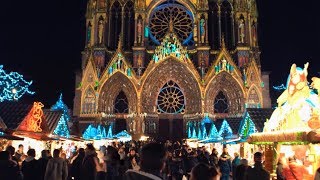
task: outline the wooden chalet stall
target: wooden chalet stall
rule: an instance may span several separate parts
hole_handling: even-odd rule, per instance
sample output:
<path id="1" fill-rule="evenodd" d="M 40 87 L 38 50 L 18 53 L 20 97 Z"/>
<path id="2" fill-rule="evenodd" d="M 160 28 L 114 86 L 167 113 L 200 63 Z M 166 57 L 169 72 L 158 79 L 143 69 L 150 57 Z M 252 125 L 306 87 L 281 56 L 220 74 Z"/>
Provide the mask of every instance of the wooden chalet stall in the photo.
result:
<path id="1" fill-rule="evenodd" d="M 311 84 L 314 89 L 311 89 L 308 85 L 307 78 L 307 73 L 308 63 L 306 63 L 304 69 L 296 67 L 294 63 L 290 70 L 290 74 L 288 80 L 287 87 L 277 100 L 278 106 L 274 111 L 270 119 L 265 124 L 263 131 L 264 132 L 251 134 L 248 143 L 264 145 L 269 147 L 269 151 L 265 155 L 266 158 L 272 158 L 272 170 L 275 172 L 276 165 L 279 159 L 284 161 L 293 156 L 297 159 L 297 162 L 305 166 L 309 173 L 304 175 L 303 179 L 313 179 L 316 170 L 320 165 L 320 99 L 314 90 L 315 89 L 320 90 L 320 79 L 316 78 L 312 78 L 313 83 Z"/>

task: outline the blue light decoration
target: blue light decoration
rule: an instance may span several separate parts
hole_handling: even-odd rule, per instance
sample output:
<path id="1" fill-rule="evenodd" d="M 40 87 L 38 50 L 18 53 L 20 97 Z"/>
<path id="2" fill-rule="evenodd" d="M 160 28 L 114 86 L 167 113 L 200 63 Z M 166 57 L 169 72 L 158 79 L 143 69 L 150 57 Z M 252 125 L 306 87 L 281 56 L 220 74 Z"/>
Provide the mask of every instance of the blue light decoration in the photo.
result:
<path id="1" fill-rule="evenodd" d="M 219 135 L 225 139 L 227 139 L 233 136 L 233 134 L 232 130 L 230 126 L 226 120 L 227 119 L 224 119 L 220 129 L 219 131 Z"/>
<path id="2" fill-rule="evenodd" d="M 61 111 L 63 112 L 62 116 L 61 116 L 57 126 L 56 127 L 53 133 L 62 137 L 70 138 L 70 131 L 68 126 L 68 122 L 71 118 L 70 119 L 69 111 L 67 105 L 63 102 L 62 97 L 62 93 L 61 93 L 57 102 L 51 108 L 52 111 Z"/>
<path id="3" fill-rule="evenodd" d="M 196 128 L 196 124 L 194 124 L 191 138 L 194 139 L 198 138 L 197 137 Z"/>
<path id="4" fill-rule="evenodd" d="M 5 135 L 4 132 L 0 131 L 0 136 L 4 136 Z"/>
<path id="5" fill-rule="evenodd" d="M 192 124 L 193 123 L 189 122 L 187 124 L 188 129 L 187 132 L 188 138 L 191 138 L 192 137 L 192 133 L 191 128 Z"/>
<path id="6" fill-rule="evenodd" d="M 131 138 L 131 135 L 125 130 L 124 130 L 120 132 L 113 137 L 120 138 Z"/>
<path id="7" fill-rule="evenodd" d="M 62 93 L 61 93 L 58 100 L 51 108 L 51 110 L 59 110 L 63 111 L 63 115 L 65 116 L 65 119 L 67 122 L 70 121 L 71 118 L 70 117 L 69 110 L 67 106 L 63 101 L 62 97 L 63 97 Z"/>
<path id="8" fill-rule="evenodd" d="M 8 75 L 3 69 L 3 65 L 0 65 L 0 102 L 2 102 L 6 100 L 10 101 L 19 100 L 24 94 L 28 94 L 32 95 L 35 93 L 34 92 L 29 90 L 29 88 L 32 83 L 32 81 L 29 82 L 23 79 L 23 75 L 20 74 L 16 72 L 10 72 Z"/>
<path id="9" fill-rule="evenodd" d="M 278 91 L 282 91 L 286 90 L 286 88 L 284 84 L 279 85 L 281 86 L 273 86 L 273 89 Z"/>
<path id="10" fill-rule="evenodd" d="M 113 130 L 112 132 L 113 127 L 113 123 L 112 122 L 109 126 L 108 133 L 106 137 L 109 139 L 112 139 L 113 137 Z"/>
<path id="11" fill-rule="evenodd" d="M 246 140 L 250 135 L 258 131 L 256 130 L 255 125 L 251 119 L 249 114 L 247 112 L 243 120 L 241 121 L 239 129 L 239 136 L 240 136 L 242 140 Z"/>
<path id="12" fill-rule="evenodd" d="M 198 124 L 198 139 L 201 140 L 203 139 L 202 128 L 200 121 Z"/>
<path id="13" fill-rule="evenodd" d="M 214 123 L 213 122 L 209 133 L 208 139 L 209 138 L 210 139 L 217 140 L 221 140 L 222 138 L 219 133 Z"/>
<path id="14" fill-rule="evenodd" d="M 202 131 L 202 139 L 207 139 L 208 137 L 205 125 L 204 123 L 201 123 Z"/>
<path id="15" fill-rule="evenodd" d="M 94 125 L 90 124 L 83 134 L 83 138 L 86 140 L 98 140 L 105 139 L 107 138 L 106 134 L 106 130 L 104 126 L 100 125 L 99 124 L 96 128 Z"/>

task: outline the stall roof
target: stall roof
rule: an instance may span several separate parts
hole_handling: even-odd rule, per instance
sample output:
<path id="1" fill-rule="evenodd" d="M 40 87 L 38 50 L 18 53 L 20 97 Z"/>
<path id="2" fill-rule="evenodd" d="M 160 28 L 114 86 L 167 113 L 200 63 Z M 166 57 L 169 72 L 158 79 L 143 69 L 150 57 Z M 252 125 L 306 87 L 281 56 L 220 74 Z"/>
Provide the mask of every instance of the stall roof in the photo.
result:
<path id="1" fill-rule="evenodd" d="M 264 127 L 264 124 L 268 118 L 269 120 L 274 110 L 270 108 L 247 108 L 247 112 L 251 119 L 255 125 L 256 128 L 258 132 L 262 132 Z"/>
<path id="2" fill-rule="evenodd" d="M 58 123 L 60 119 L 63 114 L 63 112 L 61 111 L 52 111 L 48 109 L 44 109 L 43 112 L 44 117 L 46 120 L 48 126 L 48 130 L 50 133 L 54 133 L 53 132 L 57 126 Z"/>
<path id="3" fill-rule="evenodd" d="M 226 118 L 226 120 L 228 123 L 233 132 L 233 134 L 237 134 L 239 129 L 240 123 L 242 119 L 242 117 L 238 117 L 240 118 Z M 218 131 L 219 131 L 219 130 L 221 127 L 224 119 L 216 119 L 214 122 L 215 125 Z"/>
<path id="4" fill-rule="evenodd" d="M 20 124 L 28 114 L 32 108 L 33 107 L 32 104 L 26 104 L 19 101 L 6 101 L 0 103 L 0 116 L 7 128 L 15 130 Z"/>

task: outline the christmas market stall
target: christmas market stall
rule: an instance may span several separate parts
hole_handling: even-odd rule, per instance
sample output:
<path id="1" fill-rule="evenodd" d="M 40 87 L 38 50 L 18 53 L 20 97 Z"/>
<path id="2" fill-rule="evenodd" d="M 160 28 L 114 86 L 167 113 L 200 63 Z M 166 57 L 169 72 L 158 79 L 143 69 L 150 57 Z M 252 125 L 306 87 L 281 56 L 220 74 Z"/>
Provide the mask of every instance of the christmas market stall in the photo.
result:
<path id="1" fill-rule="evenodd" d="M 109 124 L 111 125 L 106 126 L 102 124 L 90 124 L 85 130 L 83 134 L 83 139 L 87 141 L 87 143 L 92 142 L 95 147 L 99 147 L 105 145 L 105 146 L 109 145 L 110 141 L 114 140 L 113 139 L 113 123 Z"/>
<path id="2" fill-rule="evenodd" d="M 269 170 L 275 172 L 276 164 L 279 159 L 284 160 L 294 156 L 295 159 L 309 171 L 309 174 L 304 174 L 304 179 L 313 179 L 313 175 L 320 164 L 320 121 L 319 117 L 320 113 L 320 99 L 315 90 L 320 90 L 320 78 L 312 78 L 312 88 L 308 87 L 307 76 L 308 72 L 307 69 L 309 64 L 307 62 L 303 69 L 298 67 L 294 63 L 291 67 L 290 72 L 287 82 L 286 88 L 277 100 L 278 106 L 274 111 L 270 119 L 266 122 L 262 133 L 255 133 L 250 135 L 248 142 L 254 144 L 258 144 L 267 146 L 272 150 L 265 154 L 265 158 L 269 158 L 266 162 L 272 162 L 270 166 Z"/>

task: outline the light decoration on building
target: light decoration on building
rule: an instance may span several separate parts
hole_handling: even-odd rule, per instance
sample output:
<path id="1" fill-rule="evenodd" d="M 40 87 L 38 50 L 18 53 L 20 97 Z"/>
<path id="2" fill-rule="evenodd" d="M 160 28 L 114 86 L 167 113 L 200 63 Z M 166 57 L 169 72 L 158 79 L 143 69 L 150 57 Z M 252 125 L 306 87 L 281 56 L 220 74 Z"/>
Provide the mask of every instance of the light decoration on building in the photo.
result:
<path id="1" fill-rule="evenodd" d="M 230 126 L 226 120 L 225 118 L 222 123 L 221 127 L 219 131 L 219 135 L 224 138 L 231 138 L 229 137 L 233 136 L 233 134 L 232 130 Z"/>
<path id="2" fill-rule="evenodd" d="M 19 74 L 20 73 L 14 72 L 6 73 L 3 69 L 3 65 L 0 65 L 0 102 L 2 102 L 6 100 L 11 101 L 20 99 L 24 94 L 29 94 L 33 95 L 35 93 L 31 91 L 30 92 L 29 88 L 32 83 L 32 81 L 29 82 L 23 79 L 23 75 Z"/>
<path id="3" fill-rule="evenodd" d="M 187 53 L 187 48 L 182 46 L 177 36 L 173 33 L 167 33 L 162 42 L 160 45 L 156 47 L 155 52 L 152 59 L 153 59 L 155 63 L 157 63 L 162 60 L 169 56 L 173 56 L 182 61 L 188 61 L 186 60 L 190 57 L 189 56 Z"/>
<path id="4" fill-rule="evenodd" d="M 34 102 L 33 106 L 31 110 L 27 116 L 22 122 L 18 128 L 18 130 L 27 131 L 38 132 L 42 132 L 42 130 L 41 125 L 43 116 L 43 112 L 42 108 L 45 106 L 40 102 Z"/>
<path id="5" fill-rule="evenodd" d="M 124 59 L 124 55 L 123 57 L 122 53 L 118 52 L 115 59 L 110 63 L 108 70 L 108 74 L 111 75 L 118 71 L 120 71 L 122 72 L 129 77 L 133 76 L 132 75 L 132 71 L 131 69 L 127 64 Z M 119 48 L 118 51 L 120 51 Z"/>
<path id="6" fill-rule="evenodd" d="M 105 127 L 101 125 L 98 125 L 96 128 L 94 125 L 90 124 L 83 134 L 83 138 L 86 140 L 98 140 L 105 139 L 107 138 L 106 131 Z"/>
<path id="7" fill-rule="evenodd" d="M 214 66 L 215 74 L 217 74 L 223 71 L 225 71 L 231 74 L 234 72 L 234 67 L 224 58 L 218 63 L 216 63 L 218 64 Z"/>
<path id="8" fill-rule="evenodd" d="M 257 132 L 257 131 L 255 127 L 255 125 L 250 117 L 250 116 L 247 112 L 245 118 L 241 121 L 240 126 L 239 135 L 242 139 L 246 139 L 247 138 L 252 134 L 256 132 Z"/>

